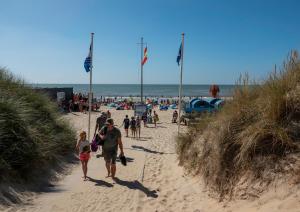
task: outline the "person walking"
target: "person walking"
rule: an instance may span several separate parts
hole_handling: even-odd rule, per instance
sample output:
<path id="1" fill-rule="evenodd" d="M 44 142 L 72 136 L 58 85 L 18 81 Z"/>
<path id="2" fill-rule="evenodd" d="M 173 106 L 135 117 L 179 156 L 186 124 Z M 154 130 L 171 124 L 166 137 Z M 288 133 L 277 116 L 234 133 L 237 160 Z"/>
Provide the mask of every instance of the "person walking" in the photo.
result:
<path id="1" fill-rule="evenodd" d="M 125 126 L 124 127 L 126 133 L 126 137 L 128 137 L 128 131 L 130 123 L 130 118 L 129 120 L 128 115 L 126 115 L 124 121 L 123 119 L 123 124 L 121 124 Z"/>
<path id="2" fill-rule="evenodd" d="M 76 149 L 79 151 L 79 155 L 82 166 L 82 168 L 84 176 L 83 177 L 85 182 L 87 180 L 88 162 L 90 158 L 90 144 L 88 140 L 86 138 L 86 132 L 84 131 L 82 131 L 79 136 L 79 139 L 76 145 Z"/>
<path id="3" fill-rule="evenodd" d="M 147 112 L 144 112 L 142 116 L 143 124 L 144 122 L 144 127 L 147 127 Z"/>
<path id="4" fill-rule="evenodd" d="M 157 121 L 159 120 L 158 115 L 156 112 L 157 111 L 152 112 L 154 113 L 153 118 L 154 124 L 156 129 L 157 125 Z"/>
<path id="5" fill-rule="evenodd" d="M 140 139 L 141 129 L 141 120 L 139 116 L 137 116 L 136 123 L 136 133 L 138 138 Z"/>
<path id="6" fill-rule="evenodd" d="M 130 126 L 132 137 L 134 137 L 135 139 L 136 135 L 136 121 L 134 117 L 131 117 Z"/>
<path id="7" fill-rule="evenodd" d="M 176 109 L 173 113 L 172 119 L 172 123 L 176 123 L 178 118 L 178 114 Z"/>
<path id="8" fill-rule="evenodd" d="M 106 122 L 107 118 L 108 118 L 106 113 L 104 112 L 102 112 L 100 116 L 96 119 L 96 123 L 94 135 L 95 136 L 97 132 L 97 130 L 100 131 L 102 129 Z"/>
<path id="9" fill-rule="evenodd" d="M 111 177 L 115 180 L 116 168 L 116 161 L 118 149 L 118 146 L 121 152 L 120 156 L 124 156 L 123 146 L 121 137 L 121 133 L 119 129 L 114 126 L 114 122 L 113 119 L 109 118 L 106 122 L 106 126 L 101 129 L 99 133 L 101 138 L 101 139 L 105 140 L 103 147 L 103 151 L 105 163 L 107 171 L 107 177 Z"/>

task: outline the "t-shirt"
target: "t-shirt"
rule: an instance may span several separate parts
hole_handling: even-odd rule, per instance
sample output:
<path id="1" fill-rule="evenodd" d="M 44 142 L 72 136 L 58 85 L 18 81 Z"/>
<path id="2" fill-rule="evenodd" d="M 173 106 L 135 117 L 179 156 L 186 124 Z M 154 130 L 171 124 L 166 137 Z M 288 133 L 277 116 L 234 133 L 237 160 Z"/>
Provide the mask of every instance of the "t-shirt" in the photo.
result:
<path id="1" fill-rule="evenodd" d="M 121 134 L 120 130 L 114 127 L 112 130 L 107 130 L 105 137 L 103 148 L 104 151 L 117 151 L 118 147 L 118 139 L 121 138 Z M 100 134 L 104 133 L 105 126 L 100 130 Z"/>
<path id="2" fill-rule="evenodd" d="M 123 122 L 124 122 L 125 127 L 127 127 L 128 129 L 130 122 L 129 118 L 125 118 Z"/>
<path id="3" fill-rule="evenodd" d="M 99 132 L 105 124 L 107 119 L 107 116 L 102 114 L 101 116 L 97 118 L 96 122 L 99 126 Z"/>
<path id="4" fill-rule="evenodd" d="M 85 140 L 86 141 L 80 141 L 82 142 L 78 141 L 80 142 L 79 145 L 79 153 L 82 153 L 83 152 L 83 148 L 86 146 L 88 146 L 89 148 L 90 144 L 89 141 Z"/>

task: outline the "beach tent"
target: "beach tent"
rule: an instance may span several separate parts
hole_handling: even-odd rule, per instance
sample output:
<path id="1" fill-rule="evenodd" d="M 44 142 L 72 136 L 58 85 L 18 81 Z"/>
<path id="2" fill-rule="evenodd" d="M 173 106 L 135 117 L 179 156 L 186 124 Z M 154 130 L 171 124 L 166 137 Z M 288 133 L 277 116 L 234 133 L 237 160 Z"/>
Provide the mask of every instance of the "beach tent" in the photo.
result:
<path id="1" fill-rule="evenodd" d="M 185 104 L 184 110 L 186 113 L 199 112 L 211 112 L 215 110 L 214 105 L 210 104 L 210 101 L 206 99 L 200 99 L 196 98 L 191 100 Z"/>

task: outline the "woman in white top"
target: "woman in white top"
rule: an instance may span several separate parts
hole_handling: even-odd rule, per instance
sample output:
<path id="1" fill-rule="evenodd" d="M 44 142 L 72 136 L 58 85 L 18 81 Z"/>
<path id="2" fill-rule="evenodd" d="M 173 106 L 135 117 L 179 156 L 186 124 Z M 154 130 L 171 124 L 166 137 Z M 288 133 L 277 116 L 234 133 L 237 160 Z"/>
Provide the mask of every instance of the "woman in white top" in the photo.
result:
<path id="1" fill-rule="evenodd" d="M 90 158 L 90 144 L 88 140 L 86 140 L 86 133 L 87 132 L 83 131 L 80 133 L 80 137 L 77 143 L 76 148 L 79 152 L 80 158 L 80 160 L 82 164 L 82 168 L 84 176 L 83 175 L 84 180 L 87 180 L 87 172 L 88 168 L 87 165 Z"/>

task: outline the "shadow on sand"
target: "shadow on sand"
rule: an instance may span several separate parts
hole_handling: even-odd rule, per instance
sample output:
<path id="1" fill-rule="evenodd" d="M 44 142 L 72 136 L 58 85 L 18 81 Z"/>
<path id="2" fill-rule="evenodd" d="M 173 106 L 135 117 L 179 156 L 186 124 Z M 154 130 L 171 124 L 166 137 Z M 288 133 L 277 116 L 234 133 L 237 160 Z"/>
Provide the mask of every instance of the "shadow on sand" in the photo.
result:
<path id="1" fill-rule="evenodd" d="M 129 163 L 134 161 L 134 158 L 126 157 L 126 161 L 129 162 Z M 119 162 L 121 162 L 119 157 L 117 157 L 116 161 Z"/>
<path id="2" fill-rule="evenodd" d="M 154 190 L 151 191 L 147 188 L 142 185 L 144 184 L 142 184 L 138 181 L 137 180 L 133 181 L 128 181 L 122 180 L 116 177 L 114 180 L 115 182 L 116 183 L 120 185 L 128 187 L 130 189 L 140 190 L 140 191 L 144 192 L 147 196 L 148 197 L 156 198 L 158 197 L 157 192 L 158 191 Z"/>
<path id="3" fill-rule="evenodd" d="M 92 177 L 87 177 L 89 181 L 90 181 L 95 183 L 95 186 L 109 187 L 113 187 L 113 184 L 100 180 L 91 178 Z"/>
<path id="4" fill-rule="evenodd" d="M 172 153 L 160 152 L 148 149 L 142 146 L 132 145 L 131 147 L 135 150 L 149 152 L 147 153 L 160 154 L 174 154 L 176 153 Z"/>

